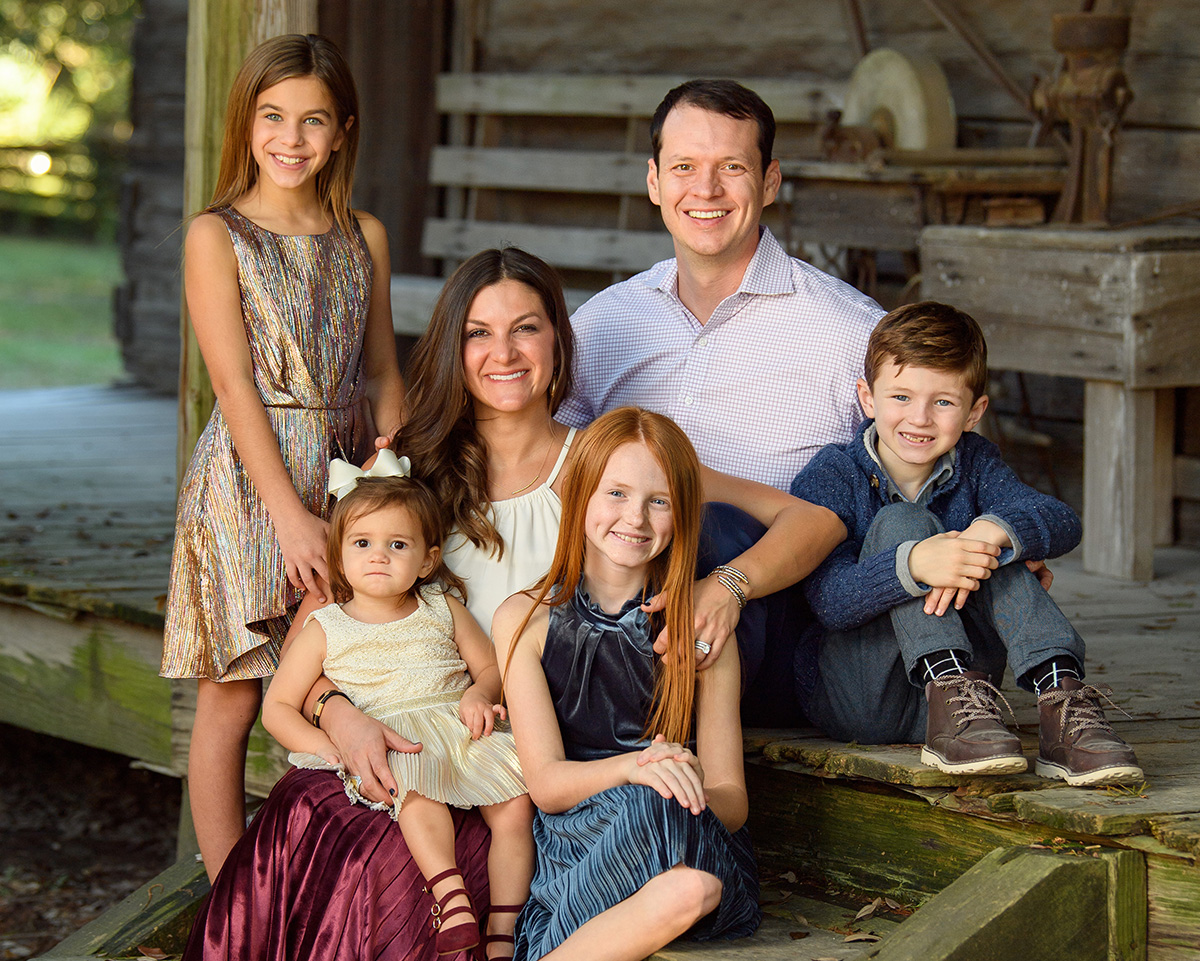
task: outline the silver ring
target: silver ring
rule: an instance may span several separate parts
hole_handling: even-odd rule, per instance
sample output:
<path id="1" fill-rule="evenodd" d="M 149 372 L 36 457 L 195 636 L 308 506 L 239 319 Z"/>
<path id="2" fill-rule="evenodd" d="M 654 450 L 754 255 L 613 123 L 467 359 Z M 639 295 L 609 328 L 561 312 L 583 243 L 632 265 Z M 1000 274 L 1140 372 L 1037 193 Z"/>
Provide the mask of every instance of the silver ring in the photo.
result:
<path id="1" fill-rule="evenodd" d="M 712 648 L 710 644 L 701 640 L 695 640 L 695 648 L 706 656 L 710 653 Z"/>

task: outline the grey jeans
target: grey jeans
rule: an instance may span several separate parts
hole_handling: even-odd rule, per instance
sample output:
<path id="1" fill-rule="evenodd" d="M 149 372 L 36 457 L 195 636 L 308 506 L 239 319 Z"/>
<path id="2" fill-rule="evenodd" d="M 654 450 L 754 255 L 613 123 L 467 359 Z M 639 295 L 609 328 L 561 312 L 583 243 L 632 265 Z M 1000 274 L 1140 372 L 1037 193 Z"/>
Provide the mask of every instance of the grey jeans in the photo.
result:
<path id="1" fill-rule="evenodd" d="M 923 684 L 912 680 L 913 670 L 923 655 L 953 649 L 970 669 L 986 673 L 998 685 L 1007 662 L 1023 688 L 1033 690 L 1023 675 L 1050 658 L 1067 655 L 1083 666 L 1085 643 L 1024 563 L 1017 561 L 999 568 L 973 592 L 961 612 L 952 607 L 941 617 L 923 612 L 923 596 L 904 602 L 858 628 L 826 634 L 818 651 L 818 677 L 805 709 L 810 721 L 833 738 L 862 743 L 919 743 L 924 741 L 927 709 Z M 939 520 L 925 508 L 904 501 L 884 507 L 875 517 L 860 552 L 860 559 L 895 550 L 903 542 L 924 539 L 944 530 Z"/>

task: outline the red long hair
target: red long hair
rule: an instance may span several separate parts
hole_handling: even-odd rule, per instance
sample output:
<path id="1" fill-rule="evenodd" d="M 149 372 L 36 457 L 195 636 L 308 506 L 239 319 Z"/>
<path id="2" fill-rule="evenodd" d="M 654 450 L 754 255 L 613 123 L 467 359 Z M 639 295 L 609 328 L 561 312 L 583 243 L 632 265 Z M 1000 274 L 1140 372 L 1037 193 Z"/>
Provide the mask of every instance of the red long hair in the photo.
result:
<path id="1" fill-rule="evenodd" d="M 702 498 L 699 457 L 685 434 L 670 418 L 635 407 L 621 407 L 601 416 L 579 435 L 573 446 L 562 489 L 562 520 L 555 554 L 549 571 L 536 587 L 537 601 L 520 625 L 506 661 L 505 676 L 513 653 L 538 603 L 560 605 L 569 601 L 582 581 L 586 541 L 585 522 L 588 501 L 597 490 L 606 465 L 616 449 L 627 443 L 642 443 L 658 461 L 667 477 L 674 529 L 671 544 L 649 563 L 647 592 L 665 594 L 667 603 L 661 619 L 667 631 L 668 653 L 658 664 L 650 716 L 646 719 L 645 736 L 660 734 L 682 744 L 690 738 L 695 692 L 693 587 L 699 539 Z"/>

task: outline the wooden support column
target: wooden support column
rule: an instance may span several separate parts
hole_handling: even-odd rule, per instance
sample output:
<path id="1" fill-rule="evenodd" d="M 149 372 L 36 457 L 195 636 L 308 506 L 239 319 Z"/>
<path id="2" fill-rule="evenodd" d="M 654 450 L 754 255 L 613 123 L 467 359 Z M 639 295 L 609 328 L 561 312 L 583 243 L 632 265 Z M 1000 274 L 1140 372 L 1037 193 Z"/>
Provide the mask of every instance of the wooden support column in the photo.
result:
<path id="1" fill-rule="evenodd" d="M 184 210 L 189 216 L 202 208 L 211 198 L 219 165 L 225 110 L 230 86 L 246 53 L 261 41 L 283 33 L 305 33 L 317 30 L 317 0 L 190 0 L 189 10 L 186 81 Z M 180 479 L 214 403 L 213 391 L 183 303 L 181 310 L 181 339 L 180 400 L 177 464 Z"/>
<path id="2" fill-rule="evenodd" d="M 1117 383 L 1089 380 L 1085 386 L 1084 439 L 1084 566 L 1089 571 L 1121 578 L 1146 581 L 1153 577 L 1153 548 L 1155 536 L 1154 448 L 1156 391 L 1129 389 Z"/>
<path id="3" fill-rule="evenodd" d="M 1175 487 L 1175 464 L 1176 390 L 1169 388 L 1156 390 L 1155 413 L 1154 468 L 1153 486 L 1154 490 L 1154 546 L 1165 546 L 1173 544 L 1175 539 L 1175 517 L 1174 502 L 1177 495 Z"/>

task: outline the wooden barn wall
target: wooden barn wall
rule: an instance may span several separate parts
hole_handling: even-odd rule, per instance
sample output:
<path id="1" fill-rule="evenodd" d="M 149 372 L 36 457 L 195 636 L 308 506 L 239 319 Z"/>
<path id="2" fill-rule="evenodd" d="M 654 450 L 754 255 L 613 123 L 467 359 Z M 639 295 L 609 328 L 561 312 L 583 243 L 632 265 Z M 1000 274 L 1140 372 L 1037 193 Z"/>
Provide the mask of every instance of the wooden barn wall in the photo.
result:
<path id="1" fill-rule="evenodd" d="M 126 373 L 134 382 L 168 394 L 178 391 L 179 333 L 183 201 L 185 57 L 187 28 L 187 0 L 142 0 L 141 13 L 134 30 L 131 116 L 134 132 L 129 143 L 128 170 L 123 180 L 119 237 L 125 281 L 114 293 L 114 329 L 121 348 Z"/>
<path id="2" fill-rule="evenodd" d="M 420 256 L 421 230 L 432 199 L 427 188 L 429 155 L 439 133 L 433 97 L 434 78 L 443 69 L 449 0 L 351 0 L 319 0 L 318 15 L 321 32 L 335 41 L 349 61 L 360 96 L 361 136 L 354 191 L 354 204 L 378 217 L 387 229 L 393 271 L 400 273 L 430 273 L 433 266 Z"/>
<path id="3" fill-rule="evenodd" d="M 477 6 L 478 60 L 480 70 L 527 72 L 671 73 L 807 77 L 846 80 L 856 61 L 841 0 L 742 0 L 736 4 L 682 0 L 638 4 L 617 0 L 460 0 L 461 7 Z M 1096 12 L 1123 12 L 1132 7 L 1132 37 L 1125 64 L 1135 96 L 1118 142 L 1114 174 L 1115 219 L 1145 216 L 1173 204 L 1200 201 L 1200 184 L 1194 174 L 1200 162 L 1200 13 L 1195 0 L 1097 0 Z M 1030 128 L 1019 107 L 979 64 L 967 47 L 919 0 L 861 0 L 869 44 L 929 55 L 945 68 L 959 114 L 962 145 L 1024 144 Z M 1022 89 L 1031 89 L 1035 76 L 1052 74 L 1059 59 L 1050 45 L 1050 15 L 1078 11 L 1080 0 L 947 0 L 946 4 L 960 12 Z"/>

